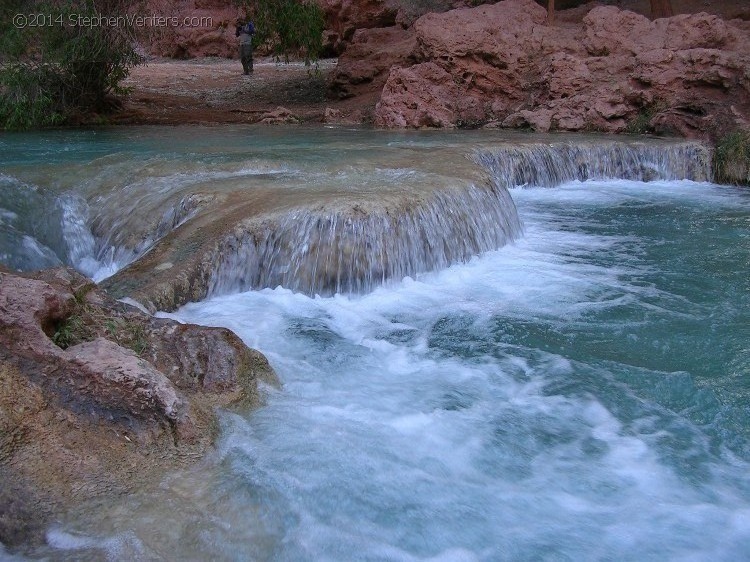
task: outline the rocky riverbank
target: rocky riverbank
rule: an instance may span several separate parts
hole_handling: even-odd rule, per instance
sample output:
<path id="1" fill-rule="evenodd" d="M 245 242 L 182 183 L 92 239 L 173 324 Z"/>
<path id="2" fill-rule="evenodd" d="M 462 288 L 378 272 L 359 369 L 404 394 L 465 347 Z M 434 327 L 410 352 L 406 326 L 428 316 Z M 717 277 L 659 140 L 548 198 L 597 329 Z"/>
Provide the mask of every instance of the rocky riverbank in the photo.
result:
<path id="1" fill-rule="evenodd" d="M 726 131 L 749 127 L 750 104 L 750 27 L 742 20 L 727 21 L 705 12 L 652 21 L 641 15 L 612 6 L 595 7 L 578 24 L 552 25 L 547 22 L 546 11 L 532 0 L 506 0 L 497 4 L 424 15 L 411 27 L 412 41 L 401 40 L 404 49 L 384 75 L 385 80 L 374 114 L 374 124 L 385 127 L 527 127 L 540 131 L 652 132 L 683 137 L 720 138 Z M 385 42 L 374 42 L 371 52 L 352 60 L 345 51 L 333 78 L 342 95 L 353 93 L 348 86 L 365 78 L 347 68 L 373 67 L 382 60 Z M 366 43 L 369 32 L 363 31 L 358 41 Z"/>
<path id="2" fill-rule="evenodd" d="M 532 0 L 508 0 L 473 7 L 460 2 L 443 3 L 432 14 L 397 2 L 326 2 L 328 51 L 340 58 L 326 60 L 315 72 L 300 65 L 277 65 L 262 59 L 251 79 L 240 75 L 238 62 L 215 59 L 179 63 L 157 60 L 134 72 L 127 85 L 134 89 L 120 122 L 293 122 L 370 123 L 387 128 L 456 127 L 528 128 L 538 130 L 651 133 L 716 140 L 730 132 L 750 128 L 750 13 L 735 2 L 718 2 L 701 12 L 702 4 L 693 2 L 674 17 L 650 21 L 644 14 L 644 6 L 634 0 L 610 5 L 592 2 L 559 12 L 555 22 L 548 22 L 545 8 Z M 190 36 L 172 37 L 185 57 L 232 55 L 227 28 L 231 19 L 223 2 L 213 1 L 194 8 L 189 1 L 178 5 L 181 14 L 203 15 L 215 12 L 216 31 L 193 29 Z M 159 55 L 178 56 L 163 49 L 162 39 L 149 43 L 148 50 Z M 213 48 L 220 29 L 223 48 Z"/>
<path id="3" fill-rule="evenodd" d="M 252 407 L 259 403 L 258 383 L 279 384 L 273 371 L 263 355 L 246 347 L 236 335 L 225 329 L 200 327 L 152 317 L 129 305 L 114 301 L 87 279 L 69 269 L 54 269 L 26 275 L 0 272 L 0 469 L 4 477 L 0 494 L 0 542 L 11 548 L 40 543 L 49 524 L 64 511 L 91 499 L 122 494 L 157 483 L 165 472 L 196 462 L 211 446 L 218 430 L 214 408 L 231 406 Z"/>

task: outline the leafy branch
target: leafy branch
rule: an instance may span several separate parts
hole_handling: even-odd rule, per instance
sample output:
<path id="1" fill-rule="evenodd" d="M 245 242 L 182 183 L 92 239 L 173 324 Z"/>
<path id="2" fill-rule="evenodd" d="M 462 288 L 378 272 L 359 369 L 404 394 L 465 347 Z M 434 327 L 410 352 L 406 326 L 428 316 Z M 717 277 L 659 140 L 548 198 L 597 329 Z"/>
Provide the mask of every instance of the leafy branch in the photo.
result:
<path id="1" fill-rule="evenodd" d="M 325 23 L 323 10 L 312 0 L 260 0 L 256 3 L 240 0 L 240 4 L 254 21 L 256 32 L 253 41 L 254 47 L 267 48 L 279 60 L 289 61 L 290 56 L 297 56 L 303 59 L 306 65 L 316 63 L 323 50 L 322 39 Z"/>
<path id="2" fill-rule="evenodd" d="M 122 92 L 120 84 L 132 67 L 142 61 L 135 50 L 133 30 L 127 26 L 125 18 L 119 18 L 120 25 L 75 25 L 71 23 L 86 17 L 95 19 L 101 16 L 121 16 L 127 13 L 130 3 L 125 0 L 40 0 L 32 2 L 11 1 L 3 6 L 0 18 L 0 50 L 3 54 L 0 77 L 0 127 L 7 129 L 20 129 L 61 124 L 82 115 L 109 111 L 117 105 L 116 95 Z M 13 14 L 47 14 L 45 24 L 21 29 L 11 24 Z"/>

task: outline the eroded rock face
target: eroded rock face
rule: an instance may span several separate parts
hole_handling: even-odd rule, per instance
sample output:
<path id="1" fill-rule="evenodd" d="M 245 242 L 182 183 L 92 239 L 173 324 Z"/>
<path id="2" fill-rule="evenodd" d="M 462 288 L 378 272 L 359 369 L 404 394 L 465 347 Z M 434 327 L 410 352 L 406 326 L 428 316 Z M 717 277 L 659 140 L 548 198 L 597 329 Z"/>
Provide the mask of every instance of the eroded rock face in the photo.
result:
<path id="1" fill-rule="evenodd" d="M 326 46 L 330 54 L 338 55 L 343 52 L 358 30 L 389 27 L 395 25 L 398 8 L 398 3 L 394 0 L 320 0 L 318 3 L 324 11 L 326 18 Z"/>
<path id="2" fill-rule="evenodd" d="M 336 98 L 343 99 L 357 95 L 367 97 L 372 92 L 374 104 L 388 76 L 389 72 L 393 67 L 409 66 L 417 62 L 416 53 L 417 44 L 415 34 L 411 29 L 406 30 L 398 25 L 385 28 L 373 29 L 360 29 L 353 36 L 345 52 L 341 54 L 337 66 L 330 79 L 329 90 Z"/>
<path id="3" fill-rule="evenodd" d="M 428 62 L 406 68 L 396 68 L 391 71 L 383 92 L 383 98 L 387 99 L 391 96 L 398 97 L 400 104 L 400 112 L 382 112 L 378 114 L 378 125 L 393 128 L 416 127 L 427 127 L 450 128 L 461 122 L 474 122 L 485 118 L 481 99 L 472 95 L 466 95 L 462 88 L 454 82 L 451 75 L 440 66 L 432 62 Z"/>
<path id="4" fill-rule="evenodd" d="M 136 483 L 158 478 L 160 473 L 200 457 L 212 443 L 216 430 L 214 407 L 243 403 L 246 407 L 258 403 L 258 381 L 278 383 L 264 356 L 246 347 L 237 336 L 228 330 L 180 324 L 171 320 L 157 319 L 108 297 L 85 278 L 71 270 L 60 268 L 25 276 L 0 272 L 0 470 L 4 476 L 0 500 L 0 541 L 11 546 L 39 541 L 48 518 L 73 505 L 100 495 L 125 492 Z"/>
<path id="5" fill-rule="evenodd" d="M 150 54 L 164 57 L 182 59 L 208 57 L 238 58 L 238 48 L 235 33 L 235 26 L 237 19 L 243 16 L 243 12 L 233 2 L 225 0 L 148 0 L 143 14 L 152 14 L 166 18 L 171 18 L 168 25 L 153 26 L 138 30 L 141 36 L 141 41 Z"/>
<path id="6" fill-rule="evenodd" d="M 612 6 L 593 8 L 580 25 L 548 26 L 544 9 L 532 0 L 506 0 L 497 4 L 422 16 L 414 25 L 416 44 L 415 65 L 391 69 L 375 112 L 375 124 L 386 127 L 456 126 L 485 124 L 508 127 L 528 126 L 537 130 L 597 130 L 621 133 L 640 123 L 661 132 L 692 136 L 716 136 L 720 130 L 746 126 L 750 110 L 750 34 L 745 26 L 703 13 L 650 21 L 642 16 Z"/>

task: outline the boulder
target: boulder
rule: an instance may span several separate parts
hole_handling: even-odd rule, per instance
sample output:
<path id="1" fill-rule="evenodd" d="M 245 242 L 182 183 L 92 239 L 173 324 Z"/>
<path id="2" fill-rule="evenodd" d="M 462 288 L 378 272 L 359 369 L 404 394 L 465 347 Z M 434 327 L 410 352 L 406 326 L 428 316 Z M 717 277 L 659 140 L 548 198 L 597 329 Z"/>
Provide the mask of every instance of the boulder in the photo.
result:
<path id="1" fill-rule="evenodd" d="M 360 29 L 354 35 L 346 51 L 342 53 L 329 81 L 329 91 L 333 98 L 344 99 L 356 96 L 367 98 L 369 93 L 378 96 L 385 83 L 391 68 L 413 64 L 417 60 L 415 54 L 417 46 L 414 32 L 397 26 L 377 29 Z"/>
<path id="2" fill-rule="evenodd" d="M 726 131 L 742 127 L 750 115 L 750 31 L 740 23 L 704 13 L 677 16 L 652 21 L 638 14 L 609 6 L 592 8 L 579 24 L 548 26 L 544 9 L 532 0 L 506 0 L 495 4 L 424 15 L 413 24 L 417 46 L 411 60 L 403 60 L 391 69 L 376 106 L 375 122 L 382 127 L 447 127 L 483 125 L 528 126 L 537 130 L 598 130 L 608 132 L 650 130 L 693 137 L 716 138 Z"/>
<path id="3" fill-rule="evenodd" d="M 435 63 L 429 62 L 406 68 L 396 68 L 391 70 L 380 101 L 376 106 L 375 117 L 375 125 L 392 128 L 415 127 L 426 127 L 449 128 L 465 123 L 474 123 L 484 120 L 485 114 L 481 100 L 464 93 L 447 72 Z M 394 112 L 390 106 L 394 106 L 398 109 Z"/>
<path id="4" fill-rule="evenodd" d="M 325 13 L 326 20 L 325 27 L 329 38 L 328 41 L 335 54 L 341 54 L 347 47 L 347 43 L 351 42 L 357 30 L 388 27 L 395 25 L 398 8 L 398 3 L 394 0 L 320 0 L 319 4 Z"/>
<path id="5" fill-rule="evenodd" d="M 125 493 L 142 482 L 157 481 L 163 471 L 173 469 L 199 458 L 212 445 L 217 425 L 214 408 L 236 405 L 247 407 L 259 404 L 258 382 L 279 383 L 263 355 L 246 347 L 236 335 L 226 329 L 201 327 L 155 318 L 131 306 L 112 300 L 91 282 L 70 269 L 60 268 L 27 275 L 0 272 L 0 470 L 4 476 L 0 499 L 0 542 L 11 547 L 38 542 L 49 519 L 80 503 L 103 495 Z"/>
<path id="6" fill-rule="evenodd" d="M 267 112 L 261 115 L 260 123 L 269 125 L 282 124 L 293 124 L 301 122 L 300 118 L 293 113 L 289 109 L 279 106 L 275 109 Z"/>

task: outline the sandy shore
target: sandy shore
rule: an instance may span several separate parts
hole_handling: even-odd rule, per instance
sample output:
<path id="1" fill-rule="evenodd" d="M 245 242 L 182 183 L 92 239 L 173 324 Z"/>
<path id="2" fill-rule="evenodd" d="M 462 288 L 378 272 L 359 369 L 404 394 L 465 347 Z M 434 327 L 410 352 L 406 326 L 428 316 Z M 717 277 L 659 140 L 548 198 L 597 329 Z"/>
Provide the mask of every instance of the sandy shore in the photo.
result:
<path id="1" fill-rule="evenodd" d="M 321 60 L 317 67 L 306 66 L 301 62 L 279 63 L 268 57 L 256 59 L 253 74 L 245 76 L 238 60 L 210 58 L 179 61 L 167 59 L 155 59 L 135 68 L 122 85 L 129 90 L 122 110 L 111 120 L 121 124 L 243 123 L 253 123 L 262 120 L 266 115 L 280 107 L 286 108 L 302 122 L 323 122 L 328 112 L 328 120 L 360 122 L 362 109 L 326 98 L 326 79 L 336 65 L 336 59 Z"/>

